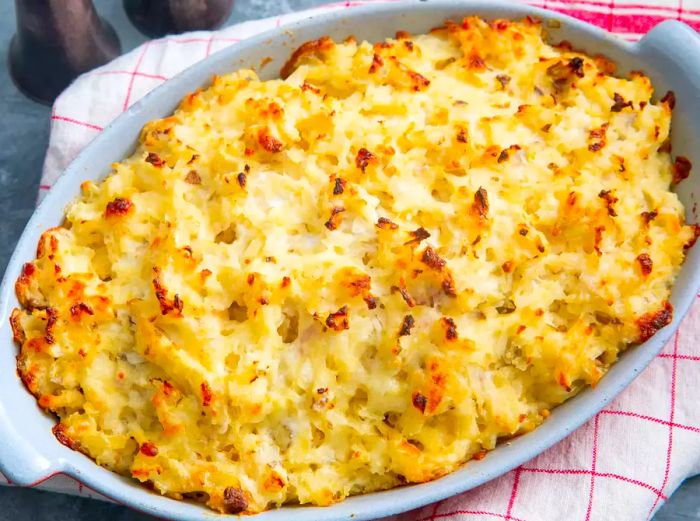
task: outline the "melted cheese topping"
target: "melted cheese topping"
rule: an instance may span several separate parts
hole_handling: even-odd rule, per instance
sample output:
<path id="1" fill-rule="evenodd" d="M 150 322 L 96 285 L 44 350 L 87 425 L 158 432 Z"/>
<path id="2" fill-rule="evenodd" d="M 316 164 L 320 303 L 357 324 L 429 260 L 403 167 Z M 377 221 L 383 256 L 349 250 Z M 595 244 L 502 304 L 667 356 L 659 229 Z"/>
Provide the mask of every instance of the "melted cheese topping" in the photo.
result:
<path id="1" fill-rule="evenodd" d="M 434 479 L 493 449 L 498 441 L 534 429 L 552 408 L 599 379 L 627 346 L 647 339 L 672 319 L 668 293 L 695 233 L 670 185 L 688 175 L 689 161 L 669 156 L 668 138 L 673 96 L 652 103 L 652 85 L 642 73 L 616 79 L 611 62 L 545 43 L 539 23 L 529 20 L 517 23 L 469 18 L 422 36 L 401 35 L 378 44 L 321 40 L 303 45 L 284 69 L 285 80 L 261 81 L 248 69 L 215 79 L 209 88 L 190 94 L 172 116 L 146 125 L 137 150 L 100 183 L 85 182 L 63 225 L 43 234 L 36 260 L 26 265 L 16 287 L 23 308 L 12 313 L 21 376 L 42 407 L 60 417 L 55 436 L 104 466 L 175 498 L 195 498 L 220 511 L 252 513 L 290 502 L 326 505 L 350 495 Z"/>

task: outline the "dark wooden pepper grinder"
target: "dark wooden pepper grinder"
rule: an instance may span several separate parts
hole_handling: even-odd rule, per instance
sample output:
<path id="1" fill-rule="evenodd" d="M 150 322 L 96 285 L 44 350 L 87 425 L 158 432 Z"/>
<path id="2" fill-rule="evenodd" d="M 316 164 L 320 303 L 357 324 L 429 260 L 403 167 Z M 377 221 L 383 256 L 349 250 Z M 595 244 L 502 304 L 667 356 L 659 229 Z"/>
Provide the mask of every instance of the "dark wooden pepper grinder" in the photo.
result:
<path id="1" fill-rule="evenodd" d="M 28 96 L 42 103 L 50 103 L 80 74 L 105 63 L 118 56 L 121 52 L 119 40 L 113 28 L 98 16 L 91 0 L 15 0 L 16 7 L 17 31 L 11 42 L 9 54 L 10 73 L 17 87 Z"/>
<path id="2" fill-rule="evenodd" d="M 179 33 L 187 31 L 212 29 L 220 26 L 229 16 L 233 7 L 233 0 L 123 0 L 125 10 L 132 23 L 145 35 L 153 37 L 159 37 L 171 33 Z"/>

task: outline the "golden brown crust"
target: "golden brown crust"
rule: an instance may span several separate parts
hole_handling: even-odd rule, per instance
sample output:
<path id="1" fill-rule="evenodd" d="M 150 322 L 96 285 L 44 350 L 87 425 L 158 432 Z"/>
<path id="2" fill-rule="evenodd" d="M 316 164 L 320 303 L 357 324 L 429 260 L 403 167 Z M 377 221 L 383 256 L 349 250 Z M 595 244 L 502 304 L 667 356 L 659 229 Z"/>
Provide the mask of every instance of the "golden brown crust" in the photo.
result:
<path id="1" fill-rule="evenodd" d="M 18 348 L 17 373 L 42 408 L 60 417 L 55 436 L 64 444 L 168 497 L 201 501 L 219 512 L 252 514 L 287 503 L 325 505 L 341 500 L 351 491 L 373 491 L 433 479 L 486 454 L 496 443 L 538 427 L 551 409 L 602 377 L 626 346 L 649 338 L 672 320 L 668 291 L 700 227 L 684 223 L 685 210 L 668 186 L 691 173 L 688 161 L 668 155 L 673 94 L 656 103 L 649 79 L 638 73 L 627 79 L 610 77 L 615 65 L 604 58 L 587 56 L 568 45 L 548 46 L 536 21 L 483 20 L 470 17 L 425 36 L 405 34 L 376 43 L 322 39 L 302 45 L 284 67 L 288 80 L 260 81 L 253 70 L 212 77 L 211 86 L 187 96 L 174 116 L 145 125 L 134 155 L 116 164 L 105 181 L 83 183 L 81 197 L 67 208 L 65 225 L 46 231 L 15 285 L 21 305 L 9 318 Z"/>
<path id="2" fill-rule="evenodd" d="M 671 323 L 673 316 L 673 306 L 667 301 L 665 301 L 662 308 L 656 311 L 647 313 L 637 319 L 637 323 L 639 330 L 639 343 L 644 342 L 648 340 L 658 332 L 662 328 Z"/>
<path id="3" fill-rule="evenodd" d="M 52 429 L 53 434 L 60 443 L 72 450 L 78 451 L 82 450 L 80 444 L 67 435 L 66 430 L 67 430 L 64 424 L 58 422 Z"/>
<path id="4" fill-rule="evenodd" d="M 280 76 L 284 79 L 291 75 L 298 66 L 303 57 L 310 55 L 317 55 L 324 51 L 334 48 L 335 44 L 328 36 L 321 37 L 321 38 L 303 43 L 300 47 L 295 50 L 287 62 L 283 66 L 280 71 Z"/>
<path id="5" fill-rule="evenodd" d="M 21 321 L 22 312 L 17 308 L 13 308 L 10 317 L 10 323 L 13 334 L 13 339 L 16 344 L 20 347 L 26 340 L 26 336 L 24 330 L 22 326 Z"/>
<path id="6" fill-rule="evenodd" d="M 265 127 L 258 132 L 258 142 L 261 147 L 266 151 L 272 153 L 277 153 L 281 152 L 284 148 L 284 144 L 279 140 L 273 136 L 269 133 L 269 129 Z"/>

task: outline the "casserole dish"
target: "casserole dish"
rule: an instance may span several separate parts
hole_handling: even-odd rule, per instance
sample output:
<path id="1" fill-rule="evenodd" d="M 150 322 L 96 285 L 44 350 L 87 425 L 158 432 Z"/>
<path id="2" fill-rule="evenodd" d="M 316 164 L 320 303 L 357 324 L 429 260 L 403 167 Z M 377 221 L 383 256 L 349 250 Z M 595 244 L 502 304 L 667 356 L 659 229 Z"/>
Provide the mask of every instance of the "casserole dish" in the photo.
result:
<path id="1" fill-rule="evenodd" d="M 57 185 L 31 221 L 8 268 L 8 280 L 15 279 L 21 263 L 29 259 L 39 231 L 60 221 L 64 205 L 75 196 L 80 181 L 97 178 L 107 173 L 111 163 L 129 154 L 142 125 L 155 118 L 167 115 L 186 93 L 205 84 L 210 76 L 259 63 L 269 55 L 274 61 L 263 70 L 263 78 L 272 77 L 293 48 L 324 35 L 339 39 L 351 34 L 358 38 L 376 41 L 401 29 L 413 32 L 424 32 L 446 19 L 475 14 L 485 17 L 521 18 L 528 14 L 545 19 L 558 19 L 561 25 L 548 24 L 551 37 L 555 40 L 565 39 L 591 54 L 605 54 L 618 63 L 622 74 L 629 70 L 642 69 L 650 76 L 660 91 L 675 90 L 681 108 L 674 122 L 674 150 L 695 160 L 689 146 L 699 137 L 691 122 L 697 120 L 687 108 L 692 105 L 698 77 L 691 77 L 693 66 L 677 58 L 679 50 L 697 44 L 691 31 L 668 23 L 653 32 L 639 44 L 624 43 L 604 33 L 563 17 L 554 17 L 534 9 L 497 5 L 437 2 L 381 5 L 311 19 L 291 26 L 284 32 L 270 33 L 223 52 L 191 69 L 135 105 L 80 156 Z M 481 462 L 468 464 L 463 469 L 435 482 L 355 498 L 328 508 L 292 508 L 261 514 L 261 518 L 336 519 L 376 517 L 415 507 L 477 485 L 521 463 L 561 438 L 599 409 L 626 384 L 658 351 L 672 333 L 672 326 L 623 358 L 595 390 L 589 391 L 559 409 L 543 427 L 499 449 Z M 8 376 L 3 382 L 1 410 L 4 448 L 0 453 L 3 471 L 18 484 L 32 483 L 51 473 L 63 472 L 120 501 L 160 516 L 181 519 L 193 519 L 207 517 L 197 506 L 177 503 L 149 493 L 94 465 L 83 457 L 60 446 L 49 433 L 51 420 L 38 413 L 17 381 L 10 377 L 14 363 L 9 345 L 0 363 Z M 672 298 L 676 311 L 676 325 L 695 297 L 697 253 L 691 251 Z M 693 177 L 679 186 L 681 199 L 687 207 L 692 207 Z M 10 285 L 3 285 L 1 305 L 5 317 L 15 302 Z"/>

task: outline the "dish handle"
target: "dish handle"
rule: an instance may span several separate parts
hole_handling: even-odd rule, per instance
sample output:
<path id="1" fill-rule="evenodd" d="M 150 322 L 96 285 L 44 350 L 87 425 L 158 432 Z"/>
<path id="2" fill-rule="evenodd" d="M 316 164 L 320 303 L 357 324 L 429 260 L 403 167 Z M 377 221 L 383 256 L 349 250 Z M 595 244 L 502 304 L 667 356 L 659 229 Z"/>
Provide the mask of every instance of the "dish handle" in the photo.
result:
<path id="1" fill-rule="evenodd" d="M 694 78 L 694 87 L 700 80 L 700 68 L 691 66 L 691 70 L 686 70 L 690 66 L 700 64 L 700 56 L 698 52 L 700 48 L 700 35 L 692 28 L 683 22 L 668 19 L 658 24 L 639 40 L 638 45 L 639 53 L 648 58 L 654 58 L 648 62 L 653 63 L 662 71 L 679 67 Z"/>
<path id="2" fill-rule="evenodd" d="M 636 51 L 645 65 L 644 72 L 649 73 L 655 88 L 655 98 L 661 98 L 667 91 L 672 90 L 675 98 L 671 132 L 674 157 L 683 156 L 689 160 L 693 166 L 690 172 L 690 179 L 676 185 L 674 190 L 686 208 L 686 217 L 690 223 L 700 221 L 695 202 L 699 200 L 697 175 L 700 175 L 700 127 L 697 123 L 700 119 L 700 35 L 686 24 L 673 20 L 667 20 L 657 25 L 636 44 Z M 695 248 L 690 251 L 688 260 L 694 262 L 699 261 L 700 250 Z"/>
<path id="3" fill-rule="evenodd" d="M 63 471 L 63 459 L 60 452 L 61 447 L 51 432 L 54 421 L 40 411 L 33 397 L 26 390 L 16 372 L 15 352 L 8 320 L 0 314 L 0 344 L 7 342 L 10 346 L 2 345 L 0 356 L 0 394 L 3 398 L 0 402 L 0 473 L 13 485 L 31 487 Z M 51 456 L 55 452 L 55 457 Z"/>
<path id="4" fill-rule="evenodd" d="M 652 64 L 660 78 L 653 78 L 655 85 L 661 86 L 665 83 L 674 83 L 677 91 L 676 96 L 689 95 L 687 102 L 695 99 L 700 91 L 700 35 L 693 29 L 684 23 L 676 20 L 665 20 L 656 26 L 638 41 L 638 53 L 646 58 L 645 62 Z M 696 108 L 687 103 L 683 108 L 683 112 Z M 685 80 L 678 90 L 678 77 Z M 674 117 L 679 117 L 677 112 Z"/>
<path id="5" fill-rule="evenodd" d="M 61 468 L 40 454 L 25 440 L 8 432 L 4 428 L 2 443 L 0 450 L 0 470 L 10 485 L 33 487 L 55 475 L 61 473 Z"/>

